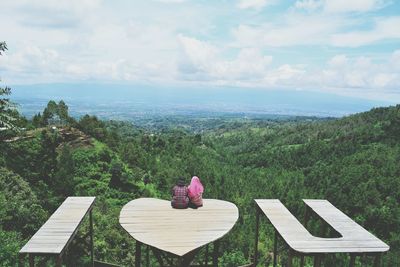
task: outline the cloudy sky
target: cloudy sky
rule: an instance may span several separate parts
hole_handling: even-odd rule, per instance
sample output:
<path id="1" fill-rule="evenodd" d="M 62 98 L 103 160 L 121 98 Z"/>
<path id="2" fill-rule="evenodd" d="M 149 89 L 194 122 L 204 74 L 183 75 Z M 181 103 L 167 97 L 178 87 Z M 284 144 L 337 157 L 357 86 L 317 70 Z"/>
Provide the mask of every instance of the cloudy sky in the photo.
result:
<path id="1" fill-rule="evenodd" d="M 326 92 L 382 100 L 400 101 L 400 1 L 390 0 L 300 0 L 296 1 L 268 0 L 120 0 L 113 1 L 96 0 L 0 0 L 0 40 L 8 43 L 9 51 L 0 58 L 0 76 L 7 85 L 47 83 L 112 83 L 192 86 L 234 86 L 246 88 L 304 90 Z"/>

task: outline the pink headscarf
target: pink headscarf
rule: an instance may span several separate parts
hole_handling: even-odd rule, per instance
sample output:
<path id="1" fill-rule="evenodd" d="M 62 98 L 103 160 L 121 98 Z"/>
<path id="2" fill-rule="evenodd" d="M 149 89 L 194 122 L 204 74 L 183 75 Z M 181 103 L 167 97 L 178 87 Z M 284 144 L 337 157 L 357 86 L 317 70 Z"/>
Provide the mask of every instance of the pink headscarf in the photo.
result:
<path id="1" fill-rule="evenodd" d="M 198 196 L 198 195 L 203 193 L 204 189 L 203 185 L 201 184 L 200 180 L 197 176 L 193 176 L 190 184 L 188 188 L 188 193 L 189 197 L 193 197 Z"/>

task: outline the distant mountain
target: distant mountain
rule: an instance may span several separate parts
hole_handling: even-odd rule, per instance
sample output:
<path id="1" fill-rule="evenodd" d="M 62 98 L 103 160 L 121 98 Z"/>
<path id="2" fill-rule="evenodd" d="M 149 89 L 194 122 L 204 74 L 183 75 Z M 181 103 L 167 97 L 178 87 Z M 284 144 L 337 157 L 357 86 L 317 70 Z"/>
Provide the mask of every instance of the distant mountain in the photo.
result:
<path id="1" fill-rule="evenodd" d="M 144 116 L 155 115 L 190 115 L 202 113 L 230 113 L 294 115 L 328 117 L 339 117 L 353 113 L 365 111 L 378 106 L 387 106 L 395 103 L 368 100 L 331 94 L 305 91 L 271 90 L 225 87 L 206 88 L 196 87 L 156 87 L 147 85 L 101 84 L 40 84 L 36 85 L 14 85 L 12 98 L 19 103 L 22 113 L 29 116 L 42 110 L 48 100 L 52 99 L 57 100 L 63 99 L 70 105 L 72 115 L 78 116 L 88 113 L 110 119 L 127 119 Z"/>

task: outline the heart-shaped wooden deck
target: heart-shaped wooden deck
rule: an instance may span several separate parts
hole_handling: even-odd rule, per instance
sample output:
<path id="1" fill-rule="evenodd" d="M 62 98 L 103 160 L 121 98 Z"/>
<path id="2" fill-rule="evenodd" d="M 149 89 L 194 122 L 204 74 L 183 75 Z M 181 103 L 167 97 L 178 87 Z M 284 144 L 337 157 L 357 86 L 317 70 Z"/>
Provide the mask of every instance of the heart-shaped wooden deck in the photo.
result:
<path id="1" fill-rule="evenodd" d="M 119 221 L 122 227 L 135 239 L 143 243 L 174 254 L 178 256 L 182 256 L 200 247 L 216 240 L 222 237 L 231 230 L 237 220 L 239 215 L 238 208 L 232 203 L 225 201 L 213 199 L 203 199 L 203 207 L 196 209 L 172 209 L 170 201 L 151 198 L 141 198 L 129 202 L 121 209 Z"/>

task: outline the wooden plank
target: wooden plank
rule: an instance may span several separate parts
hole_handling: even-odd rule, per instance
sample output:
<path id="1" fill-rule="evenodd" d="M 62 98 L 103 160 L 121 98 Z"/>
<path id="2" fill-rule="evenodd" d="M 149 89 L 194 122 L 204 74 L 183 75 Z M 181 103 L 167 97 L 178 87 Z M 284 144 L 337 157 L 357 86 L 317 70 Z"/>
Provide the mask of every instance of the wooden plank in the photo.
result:
<path id="1" fill-rule="evenodd" d="M 278 199 L 257 199 L 256 202 L 262 212 L 267 216 L 271 223 L 290 247 L 294 250 L 301 253 L 336 253 L 345 252 L 352 253 L 375 252 L 383 252 L 388 250 L 389 248 L 386 244 L 371 234 L 326 200 L 304 200 L 306 204 L 324 220 L 334 228 L 342 237 L 336 238 L 324 238 L 312 236 L 309 232 L 290 212 Z"/>
<path id="2" fill-rule="evenodd" d="M 91 210 L 95 200 L 95 197 L 68 197 L 60 206 L 31 238 L 19 252 L 19 253 L 52 254 L 61 254 L 67 245 L 72 239 L 76 233 L 86 214 Z"/>
<path id="3" fill-rule="evenodd" d="M 306 199 L 302 201 L 312 210 L 323 220 L 327 223 L 339 233 L 343 236 L 341 242 L 343 247 L 349 248 L 353 246 L 359 249 L 365 248 L 369 250 L 368 252 L 372 252 L 370 249 L 376 248 L 376 252 L 384 252 L 389 250 L 389 246 L 354 221 L 344 213 L 337 208 L 333 205 L 327 200 Z"/>
<path id="4" fill-rule="evenodd" d="M 135 239 L 143 243 L 178 256 L 183 256 L 196 249 L 220 238 L 230 231 L 236 222 L 239 214 L 236 206 L 232 203 L 224 201 L 212 199 L 203 199 L 203 207 L 196 209 L 173 209 L 170 204 L 170 201 L 151 198 L 141 198 L 132 201 L 125 205 L 121 211 L 119 220 L 122 227 Z"/>

